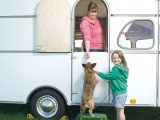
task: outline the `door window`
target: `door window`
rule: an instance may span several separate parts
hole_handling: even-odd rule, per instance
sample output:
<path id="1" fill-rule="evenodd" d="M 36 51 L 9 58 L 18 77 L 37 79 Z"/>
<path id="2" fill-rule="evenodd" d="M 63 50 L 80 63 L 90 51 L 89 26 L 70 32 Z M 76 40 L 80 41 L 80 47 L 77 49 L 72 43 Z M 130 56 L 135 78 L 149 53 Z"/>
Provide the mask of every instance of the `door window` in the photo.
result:
<path id="1" fill-rule="evenodd" d="M 88 4 L 92 1 L 88 0 L 80 0 L 77 4 L 75 8 L 75 24 L 74 39 L 74 52 L 83 52 L 83 47 L 82 43 L 83 39 L 82 38 L 82 34 L 80 30 L 80 24 L 84 15 L 85 17 L 87 14 Z M 97 5 L 99 9 L 98 10 L 98 18 L 100 23 L 103 30 L 104 37 L 105 41 L 104 40 L 105 47 L 105 51 L 109 50 L 108 49 L 108 18 L 107 20 L 108 16 L 108 11 L 107 7 L 103 1 L 94 1 Z"/>
<path id="2" fill-rule="evenodd" d="M 118 37 L 117 41 L 119 46 L 124 49 L 148 49 L 152 48 L 154 42 L 153 31 L 153 22 L 149 20 L 137 20 L 133 21 L 128 24 L 123 28 Z"/>

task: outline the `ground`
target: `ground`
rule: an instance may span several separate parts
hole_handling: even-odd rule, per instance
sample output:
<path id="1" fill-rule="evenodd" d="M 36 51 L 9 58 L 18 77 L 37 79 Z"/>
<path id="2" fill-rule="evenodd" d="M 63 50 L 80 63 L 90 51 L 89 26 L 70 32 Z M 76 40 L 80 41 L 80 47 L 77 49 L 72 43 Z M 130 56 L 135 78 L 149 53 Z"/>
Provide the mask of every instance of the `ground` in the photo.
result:
<path id="1" fill-rule="evenodd" d="M 126 120 L 160 120 L 160 107 L 127 107 L 125 108 Z M 0 104 L 0 120 L 27 120 L 26 115 L 31 112 L 29 112 L 29 107 L 26 105 L 20 105 L 4 104 Z M 96 110 L 95 108 L 94 113 L 103 113 L 107 115 L 109 119 L 110 120 L 116 120 L 116 118 L 115 109 L 112 107 L 96 107 Z M 67 117 L 68 115 L 69 120 L 76 120 L 76 117 L 79 112 L 79 106 L 70 106 L 72 107 L 67 107 L 65 114 Z"/>

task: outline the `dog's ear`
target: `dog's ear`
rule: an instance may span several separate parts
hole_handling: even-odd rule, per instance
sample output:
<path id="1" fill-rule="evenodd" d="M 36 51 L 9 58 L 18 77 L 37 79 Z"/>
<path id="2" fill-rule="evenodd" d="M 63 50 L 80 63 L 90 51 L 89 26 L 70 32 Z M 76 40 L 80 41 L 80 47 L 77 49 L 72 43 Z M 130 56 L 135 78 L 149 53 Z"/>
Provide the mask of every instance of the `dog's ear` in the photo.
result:
<path id="1" fill-rule="evenodd" d="M 82 64 L 83 68 L 85 68 L 86 64 Z"/>
<path id="2" fill-rule="evenodd" d="M 92 66 L 93 69 L 96 65 L 96 63 L 93 63 Z"/>

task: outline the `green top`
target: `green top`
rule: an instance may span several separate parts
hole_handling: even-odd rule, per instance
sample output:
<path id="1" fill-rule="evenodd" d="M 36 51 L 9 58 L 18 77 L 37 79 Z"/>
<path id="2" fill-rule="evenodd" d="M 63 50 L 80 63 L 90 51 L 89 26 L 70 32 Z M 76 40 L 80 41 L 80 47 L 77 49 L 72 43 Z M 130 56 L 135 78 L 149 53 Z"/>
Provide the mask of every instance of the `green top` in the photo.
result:
<path id="1" fill-rule="evenodd" d="M 110 87 L 113 94 L 122 94 L 127 93 L 127 80 L 129 72 L 128 69 L 125 68 L 123 64 L 116 64 L 109 73 L 105 74 L 106 73 L 99 72 L 98 75 L 102 78 L 110 81 Z"/>

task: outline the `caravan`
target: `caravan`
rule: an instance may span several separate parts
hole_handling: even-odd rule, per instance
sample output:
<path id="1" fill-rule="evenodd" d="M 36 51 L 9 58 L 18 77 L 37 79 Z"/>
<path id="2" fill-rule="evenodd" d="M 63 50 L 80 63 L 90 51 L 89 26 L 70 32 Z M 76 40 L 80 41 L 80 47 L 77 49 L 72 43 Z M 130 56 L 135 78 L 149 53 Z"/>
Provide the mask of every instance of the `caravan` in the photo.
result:
<path id="1" fill-rule="evenodd" d="M 81 101 L 83 82 L 83 76 L 82 60 L 84 53 L 81 49 L 82 37 L 79 27 L 79 24 L 82 18 L 86 13 L 88 4 L 91 0 L 20 0 L 4 0 L 0 2 L 0 81 L 1 85 L 0 90 L 0 103 L 30 104 L 32 113 L 35 117 L 49 119 L 51 118 L 57 120 L 64 114 L 66 105 L 79 105 Z M 105 36 L 105 52 L 91 52 L 91 60 L 97 64 L 95 69 L 105 72 L 109 72 L 113 65 L 110 59 L 110 56 L 113 51 L 118 49 L 124 52 L 129 67 L 128 90 L 127 106 L 151 106 L 160 107 L 160 81 L 159 77 L 160 71 L 159 49 L 160 45 L 159 26 L 159 15 L 160 11 L 159 4 L 159 0 L 92 0 L 98 4 L 98 16 L 103 28 Z M 112 105 L 112 97 L 109 88 L 109 84 L 97 76 L 99 80 L 99 82 L 95 89 L 94 98 L 97 105 L 107 106 Z"/>

